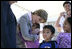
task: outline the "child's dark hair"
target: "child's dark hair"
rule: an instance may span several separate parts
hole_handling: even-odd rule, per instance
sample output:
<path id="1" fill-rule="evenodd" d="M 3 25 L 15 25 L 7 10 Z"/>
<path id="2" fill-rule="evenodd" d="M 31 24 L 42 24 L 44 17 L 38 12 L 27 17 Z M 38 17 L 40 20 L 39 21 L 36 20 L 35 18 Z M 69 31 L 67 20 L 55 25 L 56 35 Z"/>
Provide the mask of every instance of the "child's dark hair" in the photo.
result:
<path id="1" fill-rule="evenodd" d="M 40 28 L 40 24 L 36 23 L 32 25 L 35 26 L 37 27 L 35 28 Z"/>
<path id="2" fill-rule="evenodd" d="M 69 17 L 65 20 L 67 20 L 70 25 L 71 25 L 71 17 Z"/>
<path id="3" fill-rule="evenodd" d="M 51 30 L 52 34 L 56 33 L 55 32 L 55 28 L 51 25 L 46 25 L 42 28 L 44 29 L 47 28 Z"/>
<path id="4" fill-rule="evenodd" d="M 71 6 L 71 2 L 67 1 L 63 3 L 63 8 L 65 4 L 70 4 Z"/>

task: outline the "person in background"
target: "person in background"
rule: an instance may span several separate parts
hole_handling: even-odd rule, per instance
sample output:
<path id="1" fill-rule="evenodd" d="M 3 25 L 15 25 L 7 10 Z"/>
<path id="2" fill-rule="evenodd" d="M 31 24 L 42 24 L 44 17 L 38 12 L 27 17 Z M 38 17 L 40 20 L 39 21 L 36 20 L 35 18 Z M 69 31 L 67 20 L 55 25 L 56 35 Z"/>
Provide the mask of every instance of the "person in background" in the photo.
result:
<path id="1" fill-rule="evenodd" d="M 43 36 L 44 40 L 41 44 L 40 42 L 39 48 L 58 48 L 57 42 L 55 41 L 51 41 L 51 39 L 54 35 L 55 31 L 55 28 L 51 25 L 45 25 L 43 28 Z"/>
<path id="2" fill-rule="evenodd" d="M 63 28 L 63 24 L 65 20 L 65 18 L 70 17 L 69 15 L 68 17 L 68 11 L 71 11 L 71 2 L 66 1 L 66 2 L 63 3 L 63 6 L 66 12 L 61 12 L 60 15 L 55 24 L 56 29 L 57 27 L 58 32 L 64 32 Z"/>
<path id="3" fill-rule="evenodd" d="M 64 33 L 60 33 L 57 38 L 58 48 L 71 48 L 71 17 L 67 17 L 69 18 L 65 19 L 63 27 L 64 31 Z"/>
<path id="4" fill-rule="evenodd" d="M 16 28 L 17 24 L 16 19 L 10 7 L 11 5 L 12 4 L 18 1 L 1 1 L 1 48 L 16 48 Z"/>

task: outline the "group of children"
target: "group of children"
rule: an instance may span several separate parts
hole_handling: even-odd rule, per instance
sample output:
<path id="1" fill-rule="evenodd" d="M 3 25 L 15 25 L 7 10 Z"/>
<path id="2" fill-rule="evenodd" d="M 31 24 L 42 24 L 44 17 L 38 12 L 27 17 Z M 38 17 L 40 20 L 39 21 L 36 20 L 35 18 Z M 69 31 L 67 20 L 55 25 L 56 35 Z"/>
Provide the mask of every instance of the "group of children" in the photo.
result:
<path id="1" fill-rule="evenodd" d="M 30 41 L 25 41 L 26 48 L 71 48 L 71 17 L 67 17 L 69 18 L 66 18 L 63 25 L 64 33 L 60 33 L 57 37 L 57 40 L 53 41 L 51 40 L 54 36 L 55 32 L 55 28 L 51 25 L 45 25 L 43 28 L 43 35 L 44 41 L 43 39 L 42 43 L 39 43 L 39 39 L 38 39 L 35 41 L 34 42 Z M 32 25 L 31 35 L 32 34 L 36 34 L 38 37 L 39 38 L 40 29 L 40 25 L 36 23 Z"/>
<path id="2" fill-rule="evenodd" d="M 44 41 L 43 39 L 42 43 L 39 43 L 39 39 L 37 39 L 37 40 L 33 42 L 31 41 L 27 41 L 25 42 L 26 48 L 71 48 L 71 17 L 67 17 L 69 18 L 66 18 L 63 25 L 64 33 L 60 33 L 57 37 L 57 40 L 53 41 L 51 40 L 54 36 L 55 32 L 55 28 L 51 25 L 45 25 L 43 28 L 43 35 Z M 36 34 L 38 37 L 39 38 L 40 29 L 40 25 L 36 23 L 32 25 L 31 34 Z"/>
<path id="3" fill-rule="evenodd" d="M 71 35 L 71 17 L 66 18 L 66 20 L 65 20 L 63 25 L 64 27 L 63 28 L 64 29 L 64 33 L 59 33 L 63 35 L 58 35 L 58 37 L 56 41 L 53 41 L 51 40 L 55 33 L 55 28 L 52 25 L 46 25 L 43 27 L 43 38 L 44 38 L 43 42 L 37 45 L 38 46 L 38 48 L 71 48 L 71 36 L 70 35 Z M 32 28 L 32 31 L 37 32 L 35 34 L 39 34 L 39 30 L 38 29 L 39 29 L 39 24 L 34 24 Z M 64 43 L 68 41 L 68 43 L 70 43 L 70 44 Z M 67 38 L 67 41 L 63 40 Z M 65 35 L 67 35 L 65 36 Z M 63 45 L 63 47 L 62 46 Z M 68 34 L 69 33 L 69 34 Z M 69 36 L 68 36 L 69 35 Z M 67 36 L 67 37 L 66 36 Z M 36 45 L 36 44 L 35 45 Z M 33 45 L 34 46 L 34 45 Z"/>

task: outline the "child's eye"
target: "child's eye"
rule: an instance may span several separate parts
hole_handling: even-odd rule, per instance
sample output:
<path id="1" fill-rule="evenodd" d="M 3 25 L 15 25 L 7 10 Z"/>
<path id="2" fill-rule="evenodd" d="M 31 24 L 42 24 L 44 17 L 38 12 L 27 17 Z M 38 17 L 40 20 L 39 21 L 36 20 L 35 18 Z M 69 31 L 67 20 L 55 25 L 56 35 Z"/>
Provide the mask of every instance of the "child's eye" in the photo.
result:
<path id="1" fill-rule="evenodd" d="M 48 31 L 47 33 L 49 33 Z"/>

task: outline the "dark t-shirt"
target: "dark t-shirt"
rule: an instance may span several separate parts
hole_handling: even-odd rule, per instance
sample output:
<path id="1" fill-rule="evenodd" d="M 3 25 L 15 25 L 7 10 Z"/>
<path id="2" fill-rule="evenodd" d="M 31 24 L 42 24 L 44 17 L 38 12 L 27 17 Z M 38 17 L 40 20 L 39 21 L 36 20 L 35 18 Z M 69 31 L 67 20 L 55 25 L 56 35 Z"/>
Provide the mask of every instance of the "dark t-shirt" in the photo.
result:
<path id="1" fill-rule="evenodd" d="M 1 48 L 16 48 L 16 26 L 17 24 L 16 19 L 10 7 L 10 5 L 8 1 L 1 1 Z"/>
<path id="2" fill-rule="evenodd" d="M 47 42 L 43 41 L 39 46 L 39 48 L 58 48 L 57 42 L 55 41 L 49 41 Z"/>

